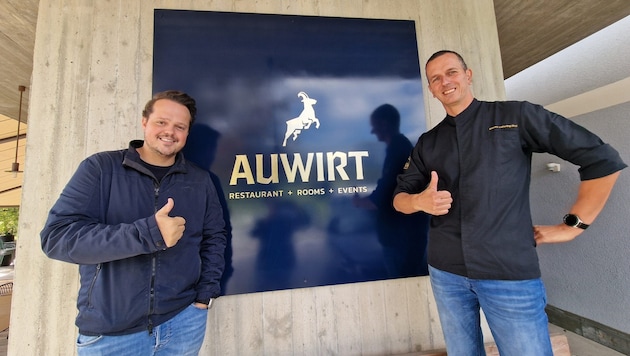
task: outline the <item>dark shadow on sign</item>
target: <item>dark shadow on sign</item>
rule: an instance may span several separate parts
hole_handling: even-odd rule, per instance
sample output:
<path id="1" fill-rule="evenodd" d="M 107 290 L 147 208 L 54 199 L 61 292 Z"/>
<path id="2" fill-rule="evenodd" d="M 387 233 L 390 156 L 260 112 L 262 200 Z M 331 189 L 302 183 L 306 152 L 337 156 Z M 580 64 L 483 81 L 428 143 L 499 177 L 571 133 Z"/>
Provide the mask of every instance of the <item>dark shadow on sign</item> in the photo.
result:
<path id="1" fill-rule="evenodd" d="M 225 224 L 227 242 L 224 254 L 225 262 L 225 269 L 221 281 L 221 288 L 222 294 L 226 294 L 227 284 L 233 273 L 232 257 L 233 253 L 232 248 L 232 229 L 229 210 L 222 186 L 218 176 L 211 171 L 211 166 L 214 161 L 220 133 L 209 126 L 201 123 L 196 123 L 191 127 L 187 142 L 183 150 L 184 156 L 186 159 L 196 164 L 209 172 L 217 191 L 218 197 L 222 207 Z"/>
<path id="2" fill-rule="evenodd" d="M 397 176 L 402 173 L 413 147 L 411 143 L 400 131 L 400 115 L 397 109 L 388 103 L 375 108 L 370 117 L 371 133 L 375 135 L 378 140 L 386 144 L 386 152 L 381 175 L 374 190 L 369 196 L 362 197 L 355 195 L 353 202 L 356 207 L 374 212 L 378 239 L 382 247 L 383 257 L 389 278 L 395 278 L 428 275 L 428 271 L 426 251 L 429 225 L 429 215 L 421 213 L 407 215 L 397 212 L 392 206 L 393 194 L 397 184 Z"/>
<path id="3" fill-rule="evenodd" d="M 271 200 L 268 204 L 267 215 L 257 220 L 251 232 L 252 237 L 259 239 L 260 243 L 256 263 L 257 276 L 255 289 L 258 291 L 286 289 L 296 287 L 292 284 L 291 277 L 296 265 L 296 254 L 293 241 L 293 236 L 296 231 L 306 228 L 310 223 L 310 217 L 302 207 L 290 201 Z"/>

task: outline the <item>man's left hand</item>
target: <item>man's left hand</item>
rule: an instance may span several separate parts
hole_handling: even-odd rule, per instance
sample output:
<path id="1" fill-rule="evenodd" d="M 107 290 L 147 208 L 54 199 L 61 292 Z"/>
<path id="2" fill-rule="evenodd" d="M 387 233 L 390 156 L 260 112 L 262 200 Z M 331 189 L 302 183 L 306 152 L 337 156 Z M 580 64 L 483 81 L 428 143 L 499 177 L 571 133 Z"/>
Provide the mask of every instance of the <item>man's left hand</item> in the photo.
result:
<path id="1" fill-rule="evenodd" d="M 533 227 L 535 240 L 537 245 L 548 243 L 561 243 L 570 241 L 583 232 L 584 230 L 568 226 L 564 224 L 560 224 L 556 225 L 536 225 Z"/>

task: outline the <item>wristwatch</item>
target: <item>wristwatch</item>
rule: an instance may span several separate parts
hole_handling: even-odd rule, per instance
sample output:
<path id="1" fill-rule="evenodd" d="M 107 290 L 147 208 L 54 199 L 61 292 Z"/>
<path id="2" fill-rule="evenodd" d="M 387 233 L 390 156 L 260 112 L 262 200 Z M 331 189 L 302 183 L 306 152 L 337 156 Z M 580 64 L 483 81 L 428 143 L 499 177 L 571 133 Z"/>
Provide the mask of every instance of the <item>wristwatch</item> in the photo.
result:
<path id="1" fill-rule="evenodd" d="M 566 214 L 563 218 L 564 223 L 569 226 L 578 228 L 582 229 L 586 229 L 590 226 L 589 225 L 584 223 L 583 222 L 577 215 L 573 214 Z"/>

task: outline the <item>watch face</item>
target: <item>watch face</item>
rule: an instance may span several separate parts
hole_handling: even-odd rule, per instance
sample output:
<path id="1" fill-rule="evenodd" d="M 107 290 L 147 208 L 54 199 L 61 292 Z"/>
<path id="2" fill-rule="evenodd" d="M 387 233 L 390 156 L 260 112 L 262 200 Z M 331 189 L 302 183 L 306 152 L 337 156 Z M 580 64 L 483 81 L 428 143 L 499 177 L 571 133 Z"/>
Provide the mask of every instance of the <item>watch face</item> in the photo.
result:
<path id="1" fill-rule="evenodd" d="M 576 215 L 571 214 L 567 214 L 564 218 L 565 225 L 566 224 L 570 226 L 577 226 L 578 222 L 578 219 Z"/>

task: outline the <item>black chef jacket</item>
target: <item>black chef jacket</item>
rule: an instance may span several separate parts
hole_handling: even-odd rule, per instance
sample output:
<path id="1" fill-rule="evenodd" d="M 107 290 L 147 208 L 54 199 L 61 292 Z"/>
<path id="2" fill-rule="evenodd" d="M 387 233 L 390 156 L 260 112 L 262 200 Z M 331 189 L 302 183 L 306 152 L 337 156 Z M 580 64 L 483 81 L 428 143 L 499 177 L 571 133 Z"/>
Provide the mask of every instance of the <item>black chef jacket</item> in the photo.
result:
<path id="1" fill-rule="evenodd" d="M 428 260 L 430 265 L 441 270 L 475 279 L 519 280 L 538 278 L 540 273 L 531 217 L 529 195 L 532 152 L 548 152 L 579 166 L 580 180 L 594 179 L 608 175 L 627 167 L 616 150 L 588 130 L 561 116 L 546 110 L 541 106 L 526 102 L 484 102 L 475 100 L 456 117 L 448 116 L 435 127 L 421 136 L 413 149 L 407 169 L 399 177 L 394 195 L 401 192 L 413 194 L 423 191 L 430 182 L 430 171 L 436 171 L 439 177 L 438 190 L 449 190 L 454 201 L 447 215 L 432 217 L 429 239 Z"/>

